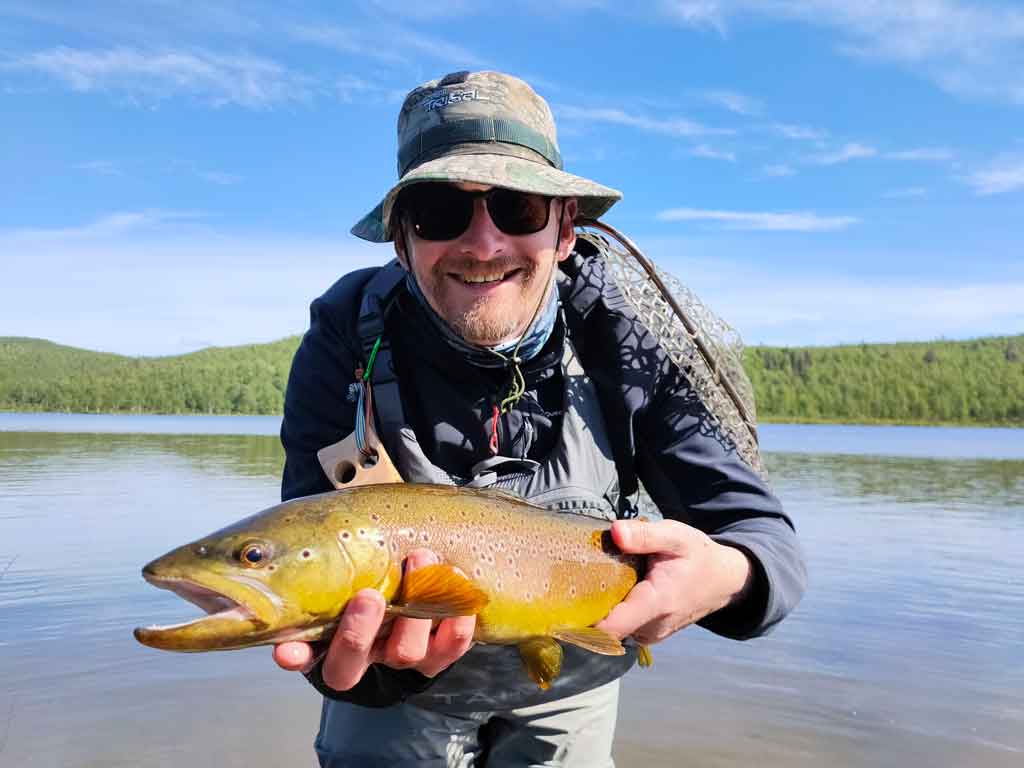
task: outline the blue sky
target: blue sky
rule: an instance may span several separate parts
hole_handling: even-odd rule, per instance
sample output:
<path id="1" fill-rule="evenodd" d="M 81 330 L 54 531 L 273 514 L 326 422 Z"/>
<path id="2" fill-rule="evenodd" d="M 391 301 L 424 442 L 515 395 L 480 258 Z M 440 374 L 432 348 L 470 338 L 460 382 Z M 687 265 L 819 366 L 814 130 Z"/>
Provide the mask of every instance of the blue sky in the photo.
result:
<path id="1" fill-rule="evenodd" d="M 510 0 L 499 5 L 469 2 L 177 3 L 167 0 L 74 2 L 0 1 L 0 335 L 33 335 L 83 347 L 132 354 L 172 354 L 209 346 L 273 340 L 306 329 L 309 302 L 347 270 L 387 260 L 390 250 L 351 238 L 347 229 L 385 193 L 395 176 L 394 121 L 403 95 L 420 82 L 458 69 L 491 67 L 530 81 L 554 108 L 567 169 L 622 190 L 626 197 L 606 217 L 736 327 L 748 344 L 806 344 L 967 337 L 1024 331 L 1024 5 L 958 0 L 687 0 L 627 4 L 594 0 Z"/>

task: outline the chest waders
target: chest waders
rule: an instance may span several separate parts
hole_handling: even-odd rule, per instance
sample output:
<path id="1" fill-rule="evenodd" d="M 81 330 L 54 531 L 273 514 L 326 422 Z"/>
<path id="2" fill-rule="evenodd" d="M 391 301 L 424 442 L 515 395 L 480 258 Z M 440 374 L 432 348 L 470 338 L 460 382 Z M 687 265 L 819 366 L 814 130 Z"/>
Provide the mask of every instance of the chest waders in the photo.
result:
<path id="1" fill-rule="evenodd" d="M 587 376 L 567 335 L 562 358 L 564 415 L 559 435 L 549 455 L 542 462 L 496 455 L 476 464 L 465 487 L 504 489 L 546 509 L 612 520 L 634 508 L 628 499 L 620 497 L 620 483 L 612 446 L 592 379 Z M 478 644 L 424 692 L 413 696 L 408 700 L 420 707 L 456 712 L 511 709 L 561 699 L 615 680 L 627 671 L 636 660 L 636 648 L 629 645 L 623 657 L 602 656 L 565 644 L 562 673 L 545 692 L 527 677 L 516 646 Z M 384 329 L 388 309 L 404 286 L 405 272 L 395 261 L 381 269 L 365 286 L 357 327 L 367 360 L 375 346 L 376 355 L 371 374 L 376 430 L 402 477 L 408 482 L 455 484 L 450 474 L 427 458 L 405 417 L 389 344 Z"/>
<path id="2" fill-rule="evenodd" d="M 761 473 L 750 388 L 740 363 L 742 347 L 734 333 L 679 284 L 651 274 L 653 269 L 627 241 L 622 249 L 601 236 L 582 233 L 576 247 L 580 254 L 601 255 L 614 279 L 610 292 L 584 278 L 586 258 L 570 265 L 571 290 L 563 295 L 567 334 L 562 363 L 565 413 L 557 443 L 542 463 L 495 456 L 476 466 L 469 484 L 507 489 L 550 509 L 611 519 L 635 516 L 639 486 L 633 462 L 632 438 L 619 431 L 609 435 L 599 404 L 603 395 L 609 398 L 604 406 L 615 409 L 621 395 L 600 378 L 597 384 L 586 375 L 570 339 L 575 329 L 617 313 L 635 313 L 673 361 L 693 379 L 716 421 L 754 471 Z M 527 679 L 515 647 L 477 645 L 424 692 L 385 709 L 371 709 L 325 698 L 316 748 L 322 768 L 432 766 L 469 768 L 485 753 L 488 768 L 541 764 L 578 768 L 612 768 L 611 749 L 617 711 L 618 679 L 635 662 L 636 650 L 627 646 L 626 657 L 604 657 L 565 645 L 562 673 L 546 693 Z M 358 329 L 366 361 L 378 339 L 382 339 L 371 375 L 377 432 L 405 480 L 451 484 L 452 476 L 426 458 L 405 418 L 390 350 L 384 331 L 388 309 L 403 288 L 404 270 L 395 261 L 378 271 L 363 290 Z"/>

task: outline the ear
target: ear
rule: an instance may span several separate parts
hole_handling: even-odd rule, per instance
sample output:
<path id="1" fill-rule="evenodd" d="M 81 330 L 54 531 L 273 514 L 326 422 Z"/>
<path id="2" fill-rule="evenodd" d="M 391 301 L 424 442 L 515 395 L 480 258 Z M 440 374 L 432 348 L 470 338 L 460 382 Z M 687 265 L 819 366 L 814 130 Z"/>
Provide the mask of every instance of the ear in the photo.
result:
<path id="1" fill-rule="evenodd" d="M 558 248 L 555 259 L 559 262 L 566 260 L 574 248 L 576 240 L 576 232 L 574 223 L 578 213 L 578 203 L 576 198 L 566 198 L 562 203 L 564 207 L 560 217 L 561 225 Z"/>
<path id="2" fill-rule="evenodd" d="M 395 222 L 393 244 L 396 255 L 401 265 L 406 271 L 410 271 L 409 262 L 409 256 L 407 248 L 406 234 L 403 221 L 400 218 Z"/>

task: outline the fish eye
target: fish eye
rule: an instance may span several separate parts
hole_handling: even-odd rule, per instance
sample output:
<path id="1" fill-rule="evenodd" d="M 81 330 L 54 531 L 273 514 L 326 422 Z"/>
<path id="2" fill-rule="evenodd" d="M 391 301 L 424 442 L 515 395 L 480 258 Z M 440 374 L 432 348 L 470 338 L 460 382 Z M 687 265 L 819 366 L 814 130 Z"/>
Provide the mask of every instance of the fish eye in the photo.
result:
<path id="1" fill-rule="evenodd" d="M 270 557 L 270 553 L 269 549 L 265 544 L 258 542 L 251 542 L 244 545 L 241 549 L 239 554 L 239 558 L 242 564 L 249 567 L 261 567 L 269 561 Z"/>

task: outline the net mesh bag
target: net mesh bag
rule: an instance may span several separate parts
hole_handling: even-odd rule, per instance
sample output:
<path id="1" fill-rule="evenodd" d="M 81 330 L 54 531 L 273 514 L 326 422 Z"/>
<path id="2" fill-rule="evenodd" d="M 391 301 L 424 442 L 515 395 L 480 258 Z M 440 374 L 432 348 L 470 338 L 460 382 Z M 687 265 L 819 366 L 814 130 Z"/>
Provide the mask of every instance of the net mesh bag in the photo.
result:
<path id="1" fill-rule="evenodd" d="M 696 295 L 676 278 L 655 266 L 623 235 L 604 223 L 588 220 L 579 224 L 577 236 L 596 247 L 609 273 L 647 330 L 654 336 L 669 359 L 685 373 L 719 430 L 734 446 L 739 456 L 762 477 L 766 477 L 758 446 L 755 401 L 752 385 L 742 365 L 743 343 L 737 332 L 708 308 Z"/>

